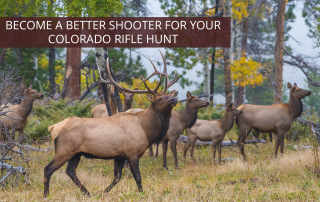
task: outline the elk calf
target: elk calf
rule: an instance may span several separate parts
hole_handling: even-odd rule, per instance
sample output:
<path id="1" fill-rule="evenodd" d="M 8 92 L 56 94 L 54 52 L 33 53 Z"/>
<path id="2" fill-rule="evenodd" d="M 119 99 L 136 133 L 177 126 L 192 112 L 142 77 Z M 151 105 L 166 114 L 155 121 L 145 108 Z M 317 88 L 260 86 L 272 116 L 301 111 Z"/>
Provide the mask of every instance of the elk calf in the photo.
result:
<path id="1" fill-rule="evenodd" d="M 15 105 L 11 105 L 7 108 L 3 110 L 3 112 L 7 112 L 6 115 L 0 116 L 0 120 L 1 124 L 0 123 L 1 133 L 1 139 L 4 140 L 6 135 L 5 133 L 6 129 L 11 130 L 13 141 L 15 138 L 15 132 L 19 130 L 19 135 L 21 139 L 23 132 L 23 131 L 28 121 L 27 118 L 31 112 L 32 111 L 33 103 L 35 99 L 39 99 L 44 97 L 43 94 L 32 89 L 32 85 L 30 85 L 29 88 L 25 88 L 23 91 L 23 97 L 21 103 L 22 104 Z"/>
<path id="2" fill-rule="evenodd" d="M 219 157 L 218 158 L 218 163 L 221 164 L 221 145 L 224 138 L 227 132 L 233 127 L 234 121 L 234 117 L 242 113 L 242 112 L 235 107 L 232 102 L 226 109 L 223 119 L 213 120 L 197 120 L 193 127 L 189 129 L 186 129 L 187 134 L 189 137 L 189 141 L 185 144 L 183 156 L 186 158 L 186 154 L 189 147 L 191 146 L 191 158 L 195 164 L 194 152 L 194 148 L 196 140 L 198 139 L 202 141 L 212 141 L 213 153 L 213 162 L 214 164 L 216 150 L 218 150 Z"/>
<path id="3" fill-rule="evenodd" d="M 243 105 L 238 108 L 240 110 L 244 113 L 236 118 L 236 122 L 240 130 L 239 136 L 237 144 L 240 149 L 244 160 L 246 161 L 246 157 L 244 151 L 244 144 L 247 136 L 250 132 L 252 128 L 260 132 L 268 132 L 275 133 L 276 135 L 275 156 L 277 156 L 278 148 L 280 145 L 280 152 L 283 153 L 284 141 L 284 133 L 289 130 L 293 121 L 299 116 L 300 116 L 303 110 L 303 105 L 301 99 L 307 96 L 311 96 L 311 91 L 309 91 L 299 88 L 295 82 L 293 86 L 288 82 L 287 86 L 290 90 L 290 94 L 289 103 L 285 104 L 276 104 L 267 106 L 259 105 L 251 105 L 247 104 Z"/>
<path id="4" fill-rule="evenodd" d="M 106 104 L 99 104 L 92 110 L 91 114 L 91 118 L 97 118 L 108 117 L 108 112 L 106 108 Z M 124 112 L 132 108 L 132 105 L 134 93 L 132 93 L 123 91 L 121 92 L 124 96 L 124 100 L 123 109 L 122 111 Z"/>

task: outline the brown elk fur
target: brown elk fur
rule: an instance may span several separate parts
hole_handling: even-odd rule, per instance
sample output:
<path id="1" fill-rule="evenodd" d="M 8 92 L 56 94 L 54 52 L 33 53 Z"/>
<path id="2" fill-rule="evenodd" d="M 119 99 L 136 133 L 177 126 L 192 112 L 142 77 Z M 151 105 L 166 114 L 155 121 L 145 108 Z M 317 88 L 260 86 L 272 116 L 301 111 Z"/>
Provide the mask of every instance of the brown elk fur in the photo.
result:
<path id="1" fill-rule="evenodd" d="M 176 148 L 177 140 L 185 129 L 187 128 L 191 128 L 193 126 L 197 119 L 197 113 L 199 108 L 205 107 L 209 105 L 209 102 L 207 102 L 196 97 L 191 95 L 191 94 L 188 90 L 187 95 L 187 99 L 186 106 L 183 110 L 178 112 L 174 111 L 172 112 L 172 116 L 167 134 L 166 135 L 163 139 L 162 141 L 163 153 L 163 167 L 167 168 L 166 155 L 167 151 L 168 141 L 170 141 L 171 150 L 173 154 L 175 164 L 175 168 L 178 168 L 177 152 Z"/>
<path id="2" fill-rule="evenodd" d="M 23 92 L 23 97 L 20 105 L 11 105 L 7 108 L 3 110 L 3 112 L 7 112 L 6 115 L 0 116 L 1 126 L 1 139 L 4 140 L 5 138 L 5 132 L 7 129 L 12 131 L 12 137 L 14 140 L 15 132 L 15 131 L 19 131 L 20 136 L 21 138 L 24 129 L 27 123 L 27 118 L 32 110 L 34 100 L 39 99 L 43 97 L 43 94 L 32 89 L 32 84 L 29 88 L 25 88 Z"/>
<path id="3" fill-rule="evenodd" d="M 108 112 L 105 104 L 99 104 L 92 110 L 91 114 L 91 118 L 97 118 L 108 117 Z M 134 93 L 126 92 L 122 92 L 122 93 L 124 96 L 124 102 L 122 107 L 123 109 L 122 111 L 124 112 L 132 108 L 132 105 Z"/>
<path id="4" fill-rule="evenodd" d="M 234 117 L 242 113 L 240 110 L 236 109 L 236 107 L 231 103 L 227 108 L 224 115 L 223 119 L 211 120 L 200 120 L 198 119 L 192 128 L 186 130 L 187 134 L 189 137 L 189 141 L 185 144 L 183 156 L 186 157 L 187 150 L 191 145 L 191 155 L 193 162 L 195 162 L 194 153 L 194 148 L 196 140 L 198 139 L 202 141 L 212 141 L 213 153 L 213 162 L 215 159 L 215 154 L 217 149 L 219 155 L 218 159 L 218 163 L 221 164 L 221 145 L 224 138 L 227 132 L 233 127 L 234 121 Z"/>
<path id="5" fill-rule="evenodd" d="M 296 82 L 293 87 L 289 82 L 287 86 L 290 90 L 290 94 L 289 103 L 283 104 L 276 104 L 267 106 L 257 105 L 251 105 L 247 104 L 243 105 L 238 108 L 240 110 L 244 113 L 236 117 L 236 122 L 240 130 L 239 137 L 237 143 L 242 155 L 244 160 L 247 160 L 244 151 L 244 144 L 247 136 L 250 132 L 252 128 L 260 132 L 272 132 L 276 134 L 275 156 L 277 156 L 278 148 L 280 145 L 280 152 L 283 153 L 284 141 L 284 133 L 289 130 L 293 121 L 299 116 L 300 116 L 303 110 L 302 99 L 307 96 L 311 95 L 311 91 L 308 91 L 297 87 Z"/>
<path id="6" fill-rule="evenodd" d="M 108 159 L 114 159 L 114 181 L 105 189 L 105 193 L 109 192 L 121 179 L 122 171 L 125 161 L 128 160 L 132 173 L 140 191 L 142 191 L 141 178 L 139 167 L 139 159 L 150 145 L 161 140 L 167 132 L 171 115 L 172 108 L 176 105 L 177 101 L 176 97 L 177 91 L 171 91 L 168 95 L 166 90 L 178 80 L 177 74 L 174 79 L 168 84 L 168 79 L 164 57 L 165 73 L 166 78 L 165 89 L 162 93 L 157 91 L 161 83 L 161 77 L 157 87 L 153 90 L 149 89 L 145 82 L 144 83 L 148 90 L 127 90 L 118 84 L 110 77 L 111 82 L 120 89 L 128 92 L 141 93 L 147 93 L 147 97 L 151 103 L 148 108 L 135 114 L 126 112 L 122 113 L 118 113 L 110 117 L 100 118 L 84 118 L 70 117 L 59 123 L 48 128 L 54 140 L 55 152 L 55 157 L 44 169 L 44 196 L 49 195 L 49 186 L 51 175 L 64 164 L 68 162 L 66 173 L 81 190 L 85 194 L 90 196 L 89 192 L 82 184 L 77 177 L 76 170 L 82 155 L 89 158 Z M 108 59 L 107 60 L 107 66 L 108 74 L 111 75 Z M 106 83 L 109 82 L 102 79 L 100 74 L 100 80 Z"/>

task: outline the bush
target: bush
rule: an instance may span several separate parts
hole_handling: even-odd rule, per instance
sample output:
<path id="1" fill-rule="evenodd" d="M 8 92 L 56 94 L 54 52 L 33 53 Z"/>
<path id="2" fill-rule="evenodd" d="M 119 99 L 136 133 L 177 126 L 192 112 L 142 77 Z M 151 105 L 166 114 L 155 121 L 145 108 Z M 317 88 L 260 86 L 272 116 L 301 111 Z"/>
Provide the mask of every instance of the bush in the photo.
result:
<path id="1" fill-rule="evenodd" d="M 45 137 L 49 135 L 48 127 L 62 121 L 64 119 L 72 116 L 77 117 L 83 117 L 83 118 L 91 116 L 91 106 L 96 102 L 95 100 L 85 103 L 73 102 L 69 102 L 65 100 L 61 100 L 57 101 L 51 100 L 48 104 L 44 105 L 45 104 L 36 104 L 33 108 L 34 114 L 29 118 L 29 122 L 25 129 L 25 134 L 30 138 L 36 139 L 41 137 Z"/>
<path id="2" fill-rule="evenodd" d="M 223 118 L 225 111 L 225 109 L 222 109 L 223 105 L 221 104 L 219 104 L 215 106 L 217 107 L 211 108 L 213 107 L 203 108 L 199 109 L 198 112 L 198 119 L 206 120 L 215 119 L 219 119 Z"/>

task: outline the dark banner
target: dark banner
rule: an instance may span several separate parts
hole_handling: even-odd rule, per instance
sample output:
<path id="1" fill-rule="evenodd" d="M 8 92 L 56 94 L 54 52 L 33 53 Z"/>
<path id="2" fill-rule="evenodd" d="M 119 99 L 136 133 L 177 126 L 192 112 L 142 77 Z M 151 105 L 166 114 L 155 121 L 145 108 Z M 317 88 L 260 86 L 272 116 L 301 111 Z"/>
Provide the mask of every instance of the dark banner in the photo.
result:
<path id="1" fill-rule="evenodd" d="M 122 17 L 96 18 L 90 17 L 86 18 L 64 17 L 59 18 L 39 17 L 13 17 L 9 18 L 0 18 L 0 47 L 102 47 L 202 47 L 230 47 L 230 17 L 177 17 L 173 18 L 165 17 Z"/>

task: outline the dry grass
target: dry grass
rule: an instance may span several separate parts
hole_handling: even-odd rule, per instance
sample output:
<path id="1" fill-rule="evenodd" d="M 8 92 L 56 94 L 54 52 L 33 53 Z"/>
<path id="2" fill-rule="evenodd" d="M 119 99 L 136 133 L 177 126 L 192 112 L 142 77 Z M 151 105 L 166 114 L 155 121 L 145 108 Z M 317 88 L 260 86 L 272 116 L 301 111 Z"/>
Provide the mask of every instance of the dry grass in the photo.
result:
<path id="1" fill-rule="evenodd" d="M 319 200 L 320 192 L 319 178 L 306 169 L 305 165 L 312 165 L 313 158 L 311 150 L 305 151 L 285 150 L 285 154 L 276 159 L 272 158 L 273 146 L 270 142 L 266 144 L 260 144 L 258 149 L 252 145 L 246 145 L 249 163 L 242 162 L 238 157 L 238 151 L 234 148 L 223 148 L 222 157 L 230 156 L 236 159 L 232 162 L 220 165 L 212 166 L 211 162 L 212 152 L 210 147 L 197 149 L 195 153 L 197 161 L 196 165 L 192 164 L 188 153 L 187 161 L 183 162 L 181 157 L 183 145 L 179 145 L 179 163 L 180 169 L 174 170 L 173 159 L 169 150 L 169 170 L 163 170 L 162 165 L 161 149 L 158 159 L 152 159 L 147 156 L 147 152 L 141 159 L 140 167 L 144 192 L 142 193 L 137 192 L 137 187 L 129 170 L 124 170 L 123 178 L 111 191 L 108 195 L 97 198 L 113 179 L 113 161 L 93 160 L 82 157 L 77 173 L 79 178 L 92 194 L 92 198 L 85 197 L 65 173 L 66 165 L 56 171 L 51 179 L 50 196 L 45 200 L 66 201 L 187 201 L 291 201 L 312 201 Z M 8 187 L 0 192 L 0 201 L 42 201 L 43 187 L 43 168 L 50 162 L 54 155 L 54 150 L 46 156 L 39 160 L 32 163 L 30 175 L 31 186 L 23 185 L 15 189 Z M 251 178 L 258 178 L 257 182 L 242 183 L 238 182 L 230 186 L 225 182 Z"/>

